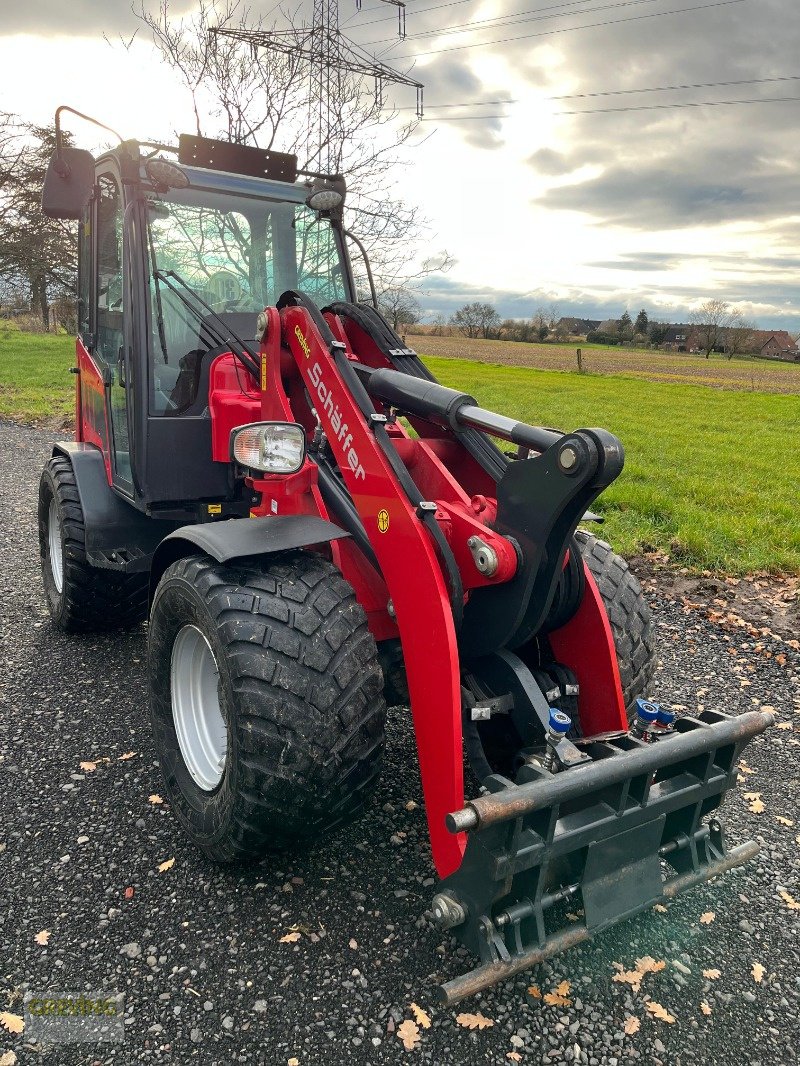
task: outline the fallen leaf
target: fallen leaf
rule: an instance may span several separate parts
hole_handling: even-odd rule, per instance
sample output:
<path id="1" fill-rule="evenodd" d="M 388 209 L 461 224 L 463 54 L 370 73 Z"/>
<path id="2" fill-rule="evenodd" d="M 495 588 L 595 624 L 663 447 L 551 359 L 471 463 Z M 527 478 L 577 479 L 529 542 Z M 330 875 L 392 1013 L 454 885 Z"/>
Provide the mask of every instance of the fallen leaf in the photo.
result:
<path id="1" fill-rule="evenodd" d="M 532 998 L 537 999 L 542 999 L 542 994 L 540 989 L 537 985 L 533 985 L 528 987 L 527 992 Z"/>
<path id="2" fill-rule="evenodd" d="M 408 812 L 417 809 L 418 805 L 415 801 L 411 800 L 405 804 L 405 808 Z"/>
<path id="3" fill-rule="evenodd" d="M 163 803 L 163 800 L 161 796 L 157 794 L 153 794 L 148 797 L 149 803 L 156 805 L 159 805 Z"/>
<path id="4" fill-rule="evenodd" d="M 555 988 L 555 993 L 561 996 L 567 996 L 571 990 L 571 984 L 568 980 L 564 980 Z"/>
<path id="5" fill-rule="evenodd" d="M 80 769 L 85 772 L 90 773 L 95 771 L 97 766 L 96 762 L 90 761 L 83 761 L 79 763 Z"/>
<path id="6" fill-rule="evenodd" d="M 744 762 L 740 762 L 739 768 L 743 773 L 748 774 L 754 774 L 756 771 L 749 767 Z"/>
<path id="7" fill-rule="evenodd" d="M 35 941 L 38 945 L 45 946 L 47 945 L 51 935 L 51 932 L 48 930 L 42 930 L 33 937 Z"/>
<path id="8" fill-rule="evenodd" d="M 406 1050 L 413 1050 L 420 1041 L 420 1034 L 419 1029 L 416 1023 L 410 1020 L 406 1020 L 397 1028 L 397 1036 L 401 1041 Z"/>
<path id="9" fill-rule="evenodd" d="M 171 869 L 174 865 L 175 861 L 175 857 L 173 857 L 161 863 L 158 867 L 158 872 L 166 872 Z"/>
<path id="10" fill-rule="evenodd" d="M 417 1005 L 413 1001 L 410 1005 L 410 1009 L 414 1015 L 416 1022 L 424 1029 L 430 1028 L 431 1024 L 431 1020 L 427 1012 Z"/>
<path id="11" fill-rule="evenodd" d="M 357 950 L 358 948 L 358 944 L 356 940 L 351 938 L 349 942 L 349 946 L 351 950 Z"/>
<path id="12" fill-rule="evenodd" d="M 709 1004 L 705 999 L 700 1004 L 700 1009 L 702 1013 L 706 1016 L 710 1016 L 712 1012 L 711 1006 Z"/>
<path id="13" fill-rule="evenodd" d="M 473 1014 L 469 1013 L 461 1013 L 456 1018 L 456 1022 L 460 1025 L 471 1030 L 488 1028 L 494 1026 L 494 1021 L 485 1017 L 480 1013 Z"/>
<path id="14" fill-rule="evenodd" d="M 543 996 L 543 1001 L 546 1005 L 565 1007 L 571 1005 L 571 1000 L 563 996 L 556 993 L 548 993 Z"/>
<path id="15" fill-rule="evenodd" d="M 627 1016 L 623 1029 L 624 1033 L 628 1035 L 634 1035 L 639 1031 L 641 1023 L 639 1019 L 634 1016 Z"/>
<path id="16" fill-rule="evenodd" d="M 618 971 L 612 978 L 613 982 L 630 984 L 634 992 L 639 992 L 645 974 L 659 972 L 665 968 L 665 962 L 656 960 L 648 955 L 636 960 L 634 969 L 629 971 L 624 969 L 622 965 L 618 963 L 613 964 Z"/>
<path id="17" fill-rule="evenodd" d="M 668 908 L 662 904 L 658 903 L 654 905 L 654 910 L 660 913 L 667 913 Z"/>
<path id="18" fill-rule="evenodd" d="M 654 973 L 659 972 L 665 968 L 666 964 L 664 961 L 657 961 L 650 956 L 645 956 L 636 960 L 636 969 L 643 973 Z"/>
<path id="19" fill-rule="evenodd" d="M 796 900 L 785 890 L 781 889 L 779 892 L 781 899 L 786 903 L 790 910 L 800 910 L 800 903 Z"/>
<path id="20" fill-rule="evenodd" d="M 130 751 L 118 757 L 118 761 L 126 761 L 131 759 L 137 755 L 138 753 L 134 751 Z"/>
<path id="21" fill-rule="evenodd" d="M 650 1001 L 645 1004 L 647 1011 L 658 1019 L 671 1024 L 675 1022 L 676 1018 L 660 1004 L 654 1001 Z"/>
<path id="22" fill-rule="evenodd" d="M 0 1025 L 9 1032 L 13 1034 L 21 1034 L 25 1027 L 24 1019 L 18 1015 L 3 1011 L 0 1014 Z"/>
<path id="23" fill-rule="evenodd" d="M 299 1061 L 295 1056 L 287 1060 L 287 1066 L 299 1066 Z"/>
<path id="24" fill-rule="evenodd" d="M 129 886 L 125 888 L 124 895 L 124 899 L 132 899 L 134 895 L 134 888 Z"/>
<path id="25" fill-rule="evenodd" d="M 18 1061 L 16 1054 L 11 1049 L 0 1056 L 0 1066 L 14 1066 Z"/>
<path id="26" fill-rule="evenodd" d="M 794 822 L 790 819 L 783 816 L 776 816 L 776 821 L 783 825 L 790 827 L 794 826 Z"/>
<path id="27" fill-rule="evenodd" d="M 699 920 L 701 924 L 708 925 L 712 923 L 715 919 L 715 912 L 709 911 L 702 914 Z"/>
<path id="28" fill-rule="evenodd" d="M 508 1051 L 506 1057 L 510 1060 L 514 1062 L 518 1062 L 522 1061 L 522 1056 L 518 1052 L 514 1051 Z"/>
<path id="29" fill-rule="evenodd" d="M 747 801 L 758 799 L 762 796 L 760 792 L 744 792 L 743 796 Z"/>
<path id="30" fill-rule="evenodd" d="M 301 932 L 294 931 L 286 934 L 279 939 L 279 943 L 295 943 L 301 939 Z"/>
<path id="31" fill-rule="evenodd" d="M 718 979 L 721 975 L 721 971 L 719 969 L 711 968 L 702 970 L 702 973 L 704 977 L 710 980 L 714 980 Z"/>
<path id="32" fill-rule="evenodd" d="M 784 721 L 776 724 L 775 728 L 781 730 L 791 730 L 793 727 L 791 721 Z"/>
<path id="33" fill-rule="evenodd" d="M 764 966 L 757 962 L 752 965 L 752 974 L 753 978 L 756 983 L 762 983 L 764 975 L 766 971 Z"/>

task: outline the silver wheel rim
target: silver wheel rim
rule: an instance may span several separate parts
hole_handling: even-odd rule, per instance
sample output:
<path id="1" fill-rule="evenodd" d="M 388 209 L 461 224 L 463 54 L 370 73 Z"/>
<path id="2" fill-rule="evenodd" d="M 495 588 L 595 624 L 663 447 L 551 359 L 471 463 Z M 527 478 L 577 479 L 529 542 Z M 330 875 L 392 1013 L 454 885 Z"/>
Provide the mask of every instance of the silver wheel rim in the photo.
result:
<path id="1" fill-rule="evenodd" d="M 52 498 L 49 506 L 48 517 L 48 536 L 50 567 L 55 587 L 60 595 L 63 590 L 63 552 L 61 536 L 61 526 L 59 510 L 56 499 Z"/>
<path id="2" fill-rule="evenodd" d="M 181 754 L 193 781 L 204 791 L 213 791 L 222 780 L 227 752 L 227 731 L 219 700 L 219 674 L 212 650 L 206 638 L 196 626 L 186 625 L 179 632 L 173 646 L 171 661 L 171 694 L 173 717 Z"/>

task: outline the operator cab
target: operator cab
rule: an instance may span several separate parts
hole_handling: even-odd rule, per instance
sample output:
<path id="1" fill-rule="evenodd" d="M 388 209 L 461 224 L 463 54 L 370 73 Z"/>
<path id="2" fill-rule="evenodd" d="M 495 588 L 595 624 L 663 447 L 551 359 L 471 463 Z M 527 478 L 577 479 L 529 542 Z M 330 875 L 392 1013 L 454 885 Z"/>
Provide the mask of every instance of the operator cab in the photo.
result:
<path id="1" fill-rule="evenodd" d="M 206 501 L 225 502 L 225 514 L 247 513 L 248 502 L 227 461 L 213 461 L 209 392 L 215 381 L 248 399 L 258 395 L 257 315 L 288 290 L 300 290 L 320 305 L 357 298 L 342 222 L 344 179 L 297 172 L 297 157 L 184 134 L 177 148 L 126 141 L 98 158 L 62 144 L 57 114 L 58 147 L 46 176 L 42 206 L 46 215 L 79 219 L 79 276 L 76 419 L 79 438 L 102 448 L 111 487 L 142 511 L 171 519 L 200 517 Z"/>

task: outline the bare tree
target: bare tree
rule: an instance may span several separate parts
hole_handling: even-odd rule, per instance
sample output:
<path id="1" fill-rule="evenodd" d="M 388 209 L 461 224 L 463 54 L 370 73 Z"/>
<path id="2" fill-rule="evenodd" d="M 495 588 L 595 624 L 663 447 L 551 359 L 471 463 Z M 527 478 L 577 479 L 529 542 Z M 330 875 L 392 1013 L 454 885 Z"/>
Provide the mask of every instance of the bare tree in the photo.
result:
<path id="1" fill-rule="evenodd" d="M 465 305 L 454 313 L 450 320 L 452 324 L 468 337 L 472 339 L 480 337 L 488 339 L 498 330 L 501 320 L 496 310 L 491 304 L 479 302 L 473 302 Z"/>
<path id="2" fill-rule="evenodd" d="M 383 293 L 379 301 L 379 310 L 390 323 L 395 331 L 399 331 L 404 326 L 416 324 L 420 319 L 421 307 L 415 296 L 406 289 L 402 288 L 390 288 Z"/>
<path id="3" fill-rule="evenodd" d="M 707 360 L 713 351 L 720 350 L 724 348 L 727 333 L 732 323 L 732 316 L 736 313 L 725 300 L 718 299 L 708 299 L 692 312 L 690 316 L 690 321 L 693 326 L 701 348 L 705 353 Z"/>
<path id="4" fill-rule="evenodd" d="M 169 0 L 162 0 L 154 13 L 143 4 L 138 13 L 161 56 L 190 94 L 197 134 L 298 154 L 299 169 L 318 170 L 320 155 L 331 162 L 332 169 L 347 175 L 349 212 L 360 237 L 369 252 L 379 296 L 453 265 L 446 252 L 422 260 L 419 254 L 431 241 L 429 226 L 417 207 L 402 200 L 399 178 L 402 172 L 398 154 L 416 129 L 418 120 L 400 121 L 397 113 L 383 107 L 373 90 L 360 76 L 342 72 L 335 73 L 335 106 L 331 109 L 326 142 L 321 147 L 312 141 L 310 114 L 310 72 L 303 58 L 251 47 L 243 41 L 210 32 L 215 28 L 238 30 L 270 30 L 275 25 L 239 0 L 200 0 L 194 14 L 184 19 L 173 14 Z M 305 39 L 309 30 L 301 26 L 296 13 L 282 13 L 281 30 L 299 41 Z"/>
<path id="5" fill-rule="evenodd" d="M 754 323 L 746 319 L 739 309 L 734 309 L 731 314 L 729 324 L 725 332 L 725 350 L 730 361 L 734 356 L 752 352 L 755 328 Z"/>

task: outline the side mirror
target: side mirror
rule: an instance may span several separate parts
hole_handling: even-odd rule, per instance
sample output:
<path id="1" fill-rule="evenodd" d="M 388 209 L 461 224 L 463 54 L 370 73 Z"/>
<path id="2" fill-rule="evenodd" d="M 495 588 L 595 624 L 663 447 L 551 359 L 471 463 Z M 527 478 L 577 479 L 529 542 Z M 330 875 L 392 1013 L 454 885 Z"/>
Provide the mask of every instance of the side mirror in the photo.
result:
<path id="1" fill-rule="evenodd" d="M 43 187 L 41 205 L 42 212 L 46 217 L 65 219 L 79 219 L 88 203 L 94 183 L 95 161 L 90 152 L 72 147 L 63 147 L 54 152 L 48 164 Z"/>

